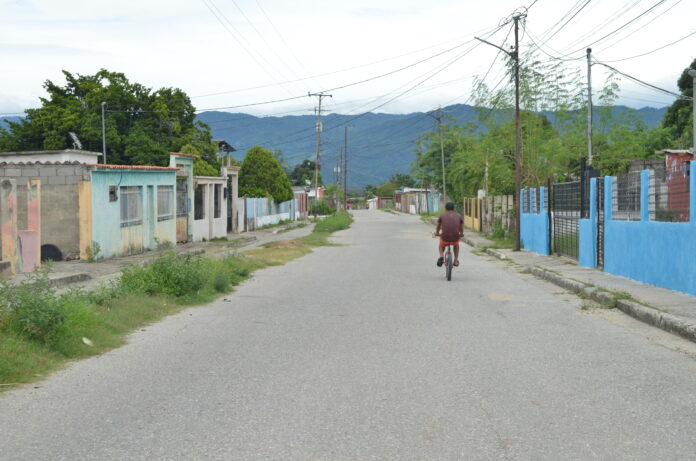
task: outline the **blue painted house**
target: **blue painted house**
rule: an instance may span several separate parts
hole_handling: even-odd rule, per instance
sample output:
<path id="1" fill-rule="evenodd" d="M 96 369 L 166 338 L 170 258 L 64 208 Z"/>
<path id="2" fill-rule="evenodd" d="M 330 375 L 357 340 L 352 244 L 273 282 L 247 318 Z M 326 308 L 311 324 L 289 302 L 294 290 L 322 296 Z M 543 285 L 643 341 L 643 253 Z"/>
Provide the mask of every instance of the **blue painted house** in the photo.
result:
<path id="1" fill-rule="evenodd" d="M 91 174 L 91 216 L 84 217 L 82 232 L 89 233 L 94 246 L 99 248 L 98 258 L 106 258 L 133 254 L 155 249 L 161 244 L 176 244 L 176 200 L 177 168 L 169 167 L 114 165 L 94 165 Z"/>

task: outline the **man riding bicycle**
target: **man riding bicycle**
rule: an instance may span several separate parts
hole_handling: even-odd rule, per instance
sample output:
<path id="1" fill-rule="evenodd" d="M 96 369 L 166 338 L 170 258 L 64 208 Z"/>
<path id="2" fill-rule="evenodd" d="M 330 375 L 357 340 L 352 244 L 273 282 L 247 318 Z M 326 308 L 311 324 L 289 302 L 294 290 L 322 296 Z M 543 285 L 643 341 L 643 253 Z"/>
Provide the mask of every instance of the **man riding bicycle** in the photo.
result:
<path id="1" fill-rule="evenodd" d="M 454 211 L 454 203 L 448 202 L 445 206 L 446 212 L 439 216 L 435 232 L 435 236 L 440 236 L 439 249 L 439 257 L 437 261 L 437 266 L 440 267 L 444 264 L 444 250 L 447 245 L 452 245 L 454 252 L 454 260 L 453 265 L 458 267 L 459 263 L 458 257 L 459 253 L 459 242 L 463 235 L 463 220 L 462 216 Z"/>

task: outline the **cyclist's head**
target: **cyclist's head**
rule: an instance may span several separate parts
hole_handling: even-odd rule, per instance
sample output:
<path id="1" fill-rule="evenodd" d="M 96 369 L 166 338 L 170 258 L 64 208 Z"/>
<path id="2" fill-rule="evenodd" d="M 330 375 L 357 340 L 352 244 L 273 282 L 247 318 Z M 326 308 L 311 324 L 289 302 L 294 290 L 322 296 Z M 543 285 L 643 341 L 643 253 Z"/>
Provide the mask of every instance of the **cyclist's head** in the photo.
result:
<path id="1" fill-rule="evenodd" d="M 447 202 L 445 206 L 445 209 L 449 211 L 455 210 L 454 209 L 455 207 L 453 202 Z"/>

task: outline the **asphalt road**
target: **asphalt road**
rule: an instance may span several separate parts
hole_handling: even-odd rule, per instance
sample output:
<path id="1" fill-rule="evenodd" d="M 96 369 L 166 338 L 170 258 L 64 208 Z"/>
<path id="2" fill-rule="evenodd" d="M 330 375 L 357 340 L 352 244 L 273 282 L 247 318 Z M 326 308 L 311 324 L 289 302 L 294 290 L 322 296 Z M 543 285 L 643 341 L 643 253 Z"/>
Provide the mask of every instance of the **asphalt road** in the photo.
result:
<path id="1" fill-rule="evenodd" d="M 334 235 L 343 246 L 321 248 L 297 261 L 260 272 L 224 300 L 177 314 L 134 334 L 128 345 L 103 356 L 75 363 L 40 384 L 0 395 L 0 459 L 42 460 L 79 459 L 378 460 L 503 459 L 538 460 L 636 459 L 655 460 L 696 458 L 696 363 L 689 345 L 674 337 L 658 337 L 605 312 L 580 310 L 581 301 L 504 263 L 472 254 L 466 246 L 452 282 L 444 281 L 444 271 L 435 266 L 436 254 L 430 228 L 415 218 L 376 212 L 357 212 L 354 227 Z"/>

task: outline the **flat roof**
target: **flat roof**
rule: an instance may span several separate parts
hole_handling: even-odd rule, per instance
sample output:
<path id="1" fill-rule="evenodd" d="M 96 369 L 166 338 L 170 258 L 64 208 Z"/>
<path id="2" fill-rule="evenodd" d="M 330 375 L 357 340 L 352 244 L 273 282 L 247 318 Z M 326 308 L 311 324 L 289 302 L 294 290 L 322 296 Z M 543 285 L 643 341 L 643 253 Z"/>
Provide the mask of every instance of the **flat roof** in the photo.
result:
<path id="1" fill-rule="evenodd" d="M 64 149 L 62 150 L 46 150 L 24 151 L 16 151 L 0 152 L 0 156 L 4 156 L 41 155 L 73 154 L 88 155 L 99 156 L 103 154 L 100 152 L 87 151 L 74 149 Z"/>

